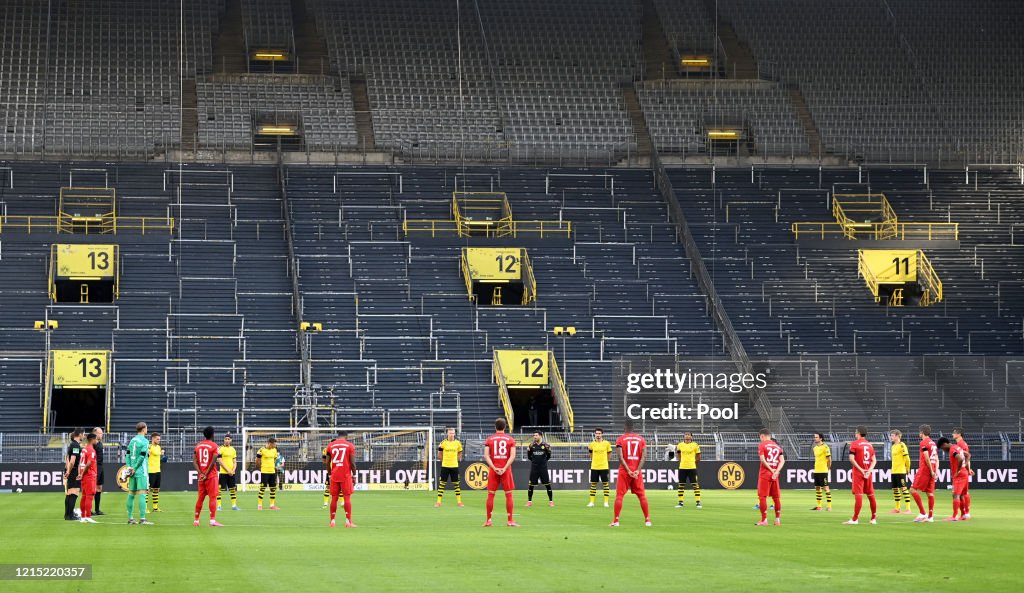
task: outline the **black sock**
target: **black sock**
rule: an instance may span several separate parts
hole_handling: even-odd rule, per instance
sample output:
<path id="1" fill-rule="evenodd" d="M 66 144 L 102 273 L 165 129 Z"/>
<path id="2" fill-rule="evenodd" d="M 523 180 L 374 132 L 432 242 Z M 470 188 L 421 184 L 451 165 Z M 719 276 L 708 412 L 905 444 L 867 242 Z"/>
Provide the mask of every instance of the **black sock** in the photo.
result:
<path id="1" fill-rule="evenodd" d="M 66 502 L 67 510 L 67 517 L 74 517 L 74 509 L 75 509 L 78 496 L 74 494 L 68 494 L 67 497 L 67 504 Z"/>
<path id="2" fill-rule="evenodd" d="M 553 499 L 553 495 L 552 488 L 550 483 L 546 483 L 548 484 L 545 484 L 547 490 L 547 494 L 549 499 L 549 502 L 554 500 Z"/>
<path id="3" fill-rule="evenodd" d="M 102 492 L 97 492 L 94 497 L 95 502 L 94 505 L 94 512 L 100 512 L 100 505 Z"/>
<path id="4" fill-rule="evenodd" d="M 534 486 L 531 482 L 528 487 L 528 501 L 532 501 L 532 499 L 534 491 Z"/>
<path id="5" fill-rule="evenodd" d="M 72 495 L 66 493 L 65 500 L 65 513 L 64 517 L 67 518 L 71 517 L 73 513 L 73 506 L 71 501 Z"/>

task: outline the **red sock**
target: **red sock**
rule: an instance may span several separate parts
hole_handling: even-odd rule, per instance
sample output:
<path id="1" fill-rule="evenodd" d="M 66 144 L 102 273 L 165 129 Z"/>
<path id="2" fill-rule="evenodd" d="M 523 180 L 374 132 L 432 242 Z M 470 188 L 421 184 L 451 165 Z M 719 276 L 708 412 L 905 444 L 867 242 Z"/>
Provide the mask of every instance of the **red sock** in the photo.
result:
<path id="1" fill-rule="evenodd" d="M 781 515 L 781 500 L 780 496 L 773 496 L 773 502 L 775 509 L 775 515 L 776 519 L 779 519 Z"/>
<path id="2" fill-rule="evenodd" d="M 92 502 L 92 495 L 88 494 L 83 494 L 80 505 L 81 516 L 84 518 L 88 518 L 91 516 Z"/>
<path id="3" fill-rule="evenodd" d="M 767 517 L 767 497 L 759 497 L 759 505 L 761 516 L 762 521 L 766 521 Z"/>
<path id="4" fill-rule="evenodd" d="M 954 498 L 952 502 L 953 508 L 953 518 L 957 517 L 961 510 L 961 502 L 959 498 Z"/>
<path id="5" fill-rule="evenodd" d="M 514 500 L 512 491 L 505 491 L 506 503 L 506 507 L 508 522 L 512 522 L 513 520 Z"/>
<path id="6" fill-rule="evenodd" d="M 338 496 L 332 494 L 330 502 L 330 519 L 335 520 L 337 510 L 338 502 Z"/>
<path id="7" fill-rule="evenodd" d="M 871 512 L 871 518 L 876 520 L 877 514 L 877 502 L 876 498 L 873 494 L 869 496 L 869 504 Z"/>
<path id="8" fill-rule="evenodd" d="M 209 496 L 209 505 L 210 521 L 214 521 L 216 517 L 216 496 Z"/>
<path id="9" fill-rule="evenodd" d="M 347 521 L 351 521 L 352 513 L 351 497 L 346 496 L 344 500 L 343 507 L 345 511 Z"/>
<path id="10" fill-rule="evenodd" d="M 623 497 L 621 494 L 617 494 L 615 499 L 614 506 L 614 522 L 618 522 L 620 515 L 623 503 Z"/>
<path id="11" fill-rule="evenodd" d="M 919 493 L 915 491 L 912 491 L 911 494 L 914 500 L 917 505 L 919 510 L 919 514 L 924 515 L 925 512 L 922 499 Z"/>
<path id="12" fill-rule="evenodd" d="M 495 491 L 488 491 L 487 499 L 486 504 L 486 516 L 487 520 L 491 520 L 494 505 Z"/>
<path id="13" fill-rule="evenodd" d="M 198 496 L 197 502 L 195 506 L 195 511 L 194 516 L 195 520 L 199 520 L 205 497 L 205 492 L 200 492 Z"/>
<path id="14" fill-rule="evenodd" d="M 961 501 L 962 514 L 970 514 L 970 497 L 969 493 L 962 496 Z"/>
<path id="15" fill-rule="evenodd" d="M 645 521 L 650 521 L 649 512 L 649 508 L 648 501 L 645 494 L 638 495 L 640 506 L 645 518 Z"/>
<path id="16" fill-rule="evenodd" d="M 933 493 L 928 493 L 928 516 L 932 518 L 934 514 L 935 498 Z"/>
<path id="17" fill-rule="evenodd" d="M 855 496 L 855 500 L 854 513 L 852 519 L 853 521 L 857 521 L 862 508 L 863 502 L 863 495 L 857 494 Z"/>

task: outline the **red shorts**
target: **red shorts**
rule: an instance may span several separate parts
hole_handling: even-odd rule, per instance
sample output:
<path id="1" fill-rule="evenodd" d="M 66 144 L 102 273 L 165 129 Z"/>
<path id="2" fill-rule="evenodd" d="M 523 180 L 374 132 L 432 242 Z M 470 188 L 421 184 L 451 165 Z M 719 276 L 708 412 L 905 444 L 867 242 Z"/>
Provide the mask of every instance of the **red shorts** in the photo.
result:
<path id="1" fill-rule="evenodd" d="M 89 477 L 87 476 L 82 478 L 81 485 L 81 490 L 83 495 L 90 494 L 95 494 L 97 491 L 97 480 L 96 476 Z"/>
<path id="2" fill-rule="evenodd" d="M 627 472 L 626 468 L 620 467 L 617 476 L 617 483 L 616 487 L 617 495 L 621 496 L 626 494 L 628 491 L 638 496 L 644 495 L 645 489 L 642 472 L 635 478 L 631 477 Z"/>
<path id="3" fill-rule="evenodd" d="M 350 496 L 354 490 L 354 486 L 351 474 L 349 474 L 342 476 L 331 476 L 330 487 L 330 494 L 332 497 L 336 497 L 340 495 L 346 497 Z"/>
<path id="4" fill-rule="evenodd" d="M 929 472 L 918 471 L 915 475 L 912 485 L 912 488 L 919 491 L 929 493 L 935 493 L 935 481 Z"/>
<path id="5" fill-rule="evenodd" d="M 861 474 L 859 470 L 854 469 L 851 474 L 852 492 L 854 495 L 863 494 L 874 495 L 875 491 L 874 490 L 873 481 L 871 477 L 866 478 Z"/>
<path id="6" fill-rule="evenodd" d="M 780 487 L 778 479 L 772 479 L 768 477 L 759 475 L 758 486 L 758 497 L 777 497 L 781 496 Z"/>
<path id="7" fill-rule="evenodd" d="M 201 494 L 205 493 L 207 496 L 215 498 L 219 493 L 219 482 L 217 478 L 217 474 L 210 474 L 214 477 L 208 477 L 204 480 L 198 482 L 198 492 Z"/>
<path id="8" fill-rule="evenodd" d="M 952 492 L 954 496 L 961 496 L 967 493 L 969 482 L 969 474 L 966 472 L 960 472 L 952 479 Z M 85 482 L 83 482 L 83 492 L 85 487 Z"/>
<path id="9" fill-rule="evenodd" d="M 494 470 L 488 470 L 487 490 L 492 492 L 501 489 L 507 492 L 515 489 L 513 474 L 510 467 L 505 473 L 499 476 Z"/>

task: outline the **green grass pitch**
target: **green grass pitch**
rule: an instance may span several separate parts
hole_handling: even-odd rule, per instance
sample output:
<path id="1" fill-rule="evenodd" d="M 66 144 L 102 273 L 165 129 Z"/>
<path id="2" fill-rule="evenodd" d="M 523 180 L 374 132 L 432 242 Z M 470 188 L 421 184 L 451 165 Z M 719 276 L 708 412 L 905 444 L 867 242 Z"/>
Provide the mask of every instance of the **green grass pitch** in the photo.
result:
<path id="1" fill-rule="evenodd" d="M 837 491 L 834 513 L 813 513 L 813 491 L 784 491 L 782 527 L 755 528 L 754 492 L 705 491 L 703 510 L 693 508 L 690 494 L 685 509 L 676 509 L 674 492 L 649 492 L 654 527 L 645 529 L 635 496 L 627 497 L 620 529 L 609 528 L 611 510 L 586 507 L 586 491 L 555 491 L 556 508 L 549 508 L 543 490 L 539 490 L 533 508 L 525 508 L 526 492 L 516 492 L 517 529 L 504 527 L 503 496 L 496 498 L 496 526 L 484 530 L 484 493 L 468 492 L 460 509 L 449 492 L 441 509 L 434 509 L 432 492 L 357 492 L 353 499 L 357 529 L 327 529 L 328 516 L 317 493 L 284 492 L 278 500 L 283 510 L 256 512 L 256 493 L 239 494 L 242 511 L 220 511 L 224 529 L 208 528 L 205 509 L 199 529 L 192 526 L 193 493 L 161 493 L 163 512 L 148 515 L 157 526 L 126 526 L 123 493 L 104 494 L 102 524 L 91 525 L 61 521 L 62 494 L 0 494 L 0 524 L 5 544 L 0 549 L 1 563 L 92 563 L 92 581 L 0 582 L 2 591 L 164 592 L 273 591 L 595 591 L 740 591 L 754 593 L 777 591 L 1020 591 L 1019 564 L 1024 548 L 1024 491 L 975 491 L 972 522 L 912 524 L 912 515 L 887 515 L 893 504 L 888 491 L 879 491 L 880 525 L 843 526 L 853 504 L 850 493 Z M 949 492 L 938 493 L 937 517 L 949 516 L 952 506 Z"/>

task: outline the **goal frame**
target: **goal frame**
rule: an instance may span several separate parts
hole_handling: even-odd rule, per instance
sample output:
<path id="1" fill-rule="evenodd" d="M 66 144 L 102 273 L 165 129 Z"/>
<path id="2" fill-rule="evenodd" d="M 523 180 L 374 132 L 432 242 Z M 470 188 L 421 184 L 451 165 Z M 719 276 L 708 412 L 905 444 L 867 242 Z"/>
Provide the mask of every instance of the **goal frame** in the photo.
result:
<path id="1" fill-rule="evenodd" d="M 435 459 L 434 426 L 422 425 L 420 426 L 349 426 L 305 427 L 285 427 L 243 426 L 241 430 L 242 443 L 239 458 L 243 468 L 246 461 L 248 438 L 250 434 L 260 432 L 294 433 L 339 432 L 388 432 L 421 431 L 427 434 L 426 447 L 427 489 L 431 489 L 435 481 Z"/>

